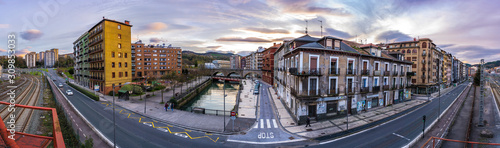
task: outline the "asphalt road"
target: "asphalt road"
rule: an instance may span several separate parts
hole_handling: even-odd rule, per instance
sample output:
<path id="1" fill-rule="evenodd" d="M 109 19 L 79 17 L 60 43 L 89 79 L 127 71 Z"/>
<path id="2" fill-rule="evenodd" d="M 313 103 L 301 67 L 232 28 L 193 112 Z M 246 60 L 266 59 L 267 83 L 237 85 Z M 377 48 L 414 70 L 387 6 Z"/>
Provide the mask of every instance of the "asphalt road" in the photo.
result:
<path id="1" fill-rule="evenodd" d="M 394 120 L 386 123 L 375 128 L 370 129 L 366 131 L 341 138 L 338 139 L 321 141 L 319 145 L 315 145 L 314 147 L 347 147 L 351 148 L 362 147 L 379 147 L 383 148 L 392 147 L 402 147 L 408 144 L 422 132 L 423 126 L 423 115 L 427 115 L 425 125 L 426 128 L 438 117 L 438 98 L 435 98 L 428 104 L 420 108 L 415 111 Z M 465 82 L 453 90 L 446 94 L 442 94 L 441 99 L 441 112 L 443 112 L 458 96 L 467 86 L 468 82 Z"/>
<path id="2" fill-rule="evenodd" d="M 152 120 L 144 117 L 131 118 L 128 116 L 119 113 L 121 109 L 115 113 L 116 125 L 116 142 L 118 147 L 125 148 L 134 148 L 173 147 L 229 147 L 236 146 L 233 144 L 229 145 L 225 144 L 226 136 L 222 135 L 212 135 L 201 132 L 187 130 L 173 126 L 170 127 L 164 123 L 155 122 Z M 54 70 L 50 69 L 48 74 L 51 79 L 56 79 L 56 84 L 63 83 L 62 91 L 64 92 L 68 89 L 73 91 L 75 95 L 69 96 L 65 94 L 72 104 L 104 135 L 110 140 L 113 141 L 113 116 L 112 109 L 101 102 L 92 100 L 71 87 L 65 84 L 65 79 L 58 76 Z M 215 142 L 204 136 L 220 138 Z M 155 126 L 153 127 L 149 122 L 153 122 Z M 178 133 L 169 133 L 168 130 L 171 132 L 180 132 Z M 96 139 L 100 137 L 92 137 Z M 142 121 L 137 121 L 140 118 Z"/>

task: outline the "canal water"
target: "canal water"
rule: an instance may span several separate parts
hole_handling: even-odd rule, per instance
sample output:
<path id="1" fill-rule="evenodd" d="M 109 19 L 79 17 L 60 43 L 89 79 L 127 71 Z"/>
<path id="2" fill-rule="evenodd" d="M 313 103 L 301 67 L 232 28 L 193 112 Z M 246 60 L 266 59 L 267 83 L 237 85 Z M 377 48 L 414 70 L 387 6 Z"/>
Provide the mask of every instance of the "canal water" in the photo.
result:
<path id="1" fill-rule="evenodd" d="M 222 110 L 224 110 L 224 102 L 223 92 L 224 92 L 223 88 L 225 87 L 225 92 L 227 95 L 225 99 L 226 108 L 225 109 L 227 111 L 231 111 L 234 107 L 236 103 L 236 98 L 239 88 L 239 84 L 235 84 L 227 83 L 224 86 L 224 82 L 214 81 L 211 85 L 206 88 L 183 107 L 184 110 L 191 111 L 192 108 L 196 107 L 205 108 L 206 110 L 206 114 L 215 114 L 215 110 L 219 110 L 218 114 L 222 114 Z"/>

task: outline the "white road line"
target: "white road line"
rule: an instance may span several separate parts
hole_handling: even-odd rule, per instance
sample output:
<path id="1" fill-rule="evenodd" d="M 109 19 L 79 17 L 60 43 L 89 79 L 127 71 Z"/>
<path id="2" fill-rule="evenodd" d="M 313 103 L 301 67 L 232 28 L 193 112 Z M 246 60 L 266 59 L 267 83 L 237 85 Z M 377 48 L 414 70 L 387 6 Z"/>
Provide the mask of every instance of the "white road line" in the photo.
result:
<path id="1" fill-rule="evenodd" d="M 80 131 L 83 131 L 81 130 L 83 129 L 79 128 Z"/>
<path id="2" fill-rule="evenodd" d="M 412 141 L 410 139 L 398 134 L 394 133 L 391 133 L 394 135 L 407 140 L 410 141 Z"/>
<path id="3" fill-rule="evenodd" d="M 287 143 L 301 141 L 305 140 L 304 139 L 300 139 L 288 140 L 282 141 L 266 142 L 259 142 L 249 141 L 235 140 L 229 139 L 226 141 L 233 142 L 245 143 L 250 144 L 261 144 L 259 145 L 268 144 L 272 144 Z"/>
<path id="4" fill-rule="evenodd" d="M 275 119 L 272 119 L 272 120 L 274 127 L 274 128 L 278 128 L 278 127 L 277 123 Z"/>
<path id="5" fill-rule="evenodd" d="M 268 119 L 266 119 L 267 123 L 267 128 L 271 128 L 270 120 Z"/>
<path id="6" fill-rule="evenodd" d="M 260 126 L 261 124 L 260 128 L 264 128 L 264 120 L 262 118 L 260 121 Z"/>
<path id="7" fill-rule="evenodd" d="M 252 128 L 258 128 L 259 126 L 258 122 L 257 124 L 254 124 L 256 125 Z"/>
<path id="8" fill-rule="evenodd" d="M 84 137 L 87 137 L 85 136 L 87 135 L 83 134 Z"/>
<path id="9" fill-rule="evenodd" d="M 77 122 L 76 124 L 75 122 L 76 126 L 78 126 Z"/>

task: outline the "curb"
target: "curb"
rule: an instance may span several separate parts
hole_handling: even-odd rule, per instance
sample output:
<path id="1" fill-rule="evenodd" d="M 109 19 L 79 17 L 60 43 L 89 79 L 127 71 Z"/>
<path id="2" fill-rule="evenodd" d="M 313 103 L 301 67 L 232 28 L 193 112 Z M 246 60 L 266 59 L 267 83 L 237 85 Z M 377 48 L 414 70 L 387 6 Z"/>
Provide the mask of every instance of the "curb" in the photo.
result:
<path id="1" fill-rule="evenodd" d="M 456 101 L 463 93 L 466 90 L 464 89 L 454 100 L 439 116 L 438 118 L 425 129 L 424 133 L 426 133 L 431 129 L 429 128 L 433 127 L 442 116 L 444 113 L 448 111 L 448 110 Z M 419 135 L 408 144 L 402 147 L 407 148 L 408 148 L 415 144 L 417 141 L 421 139 L 422 135 L 422 133 L 419 134 Z M 466 88 L 470 86 L 470 82 L 469 85 L 466 86 Z"/>
<path id="2" fill-rule="evenodd" d="M 60 89 L 59 87 L 56 87 L 57 89 L 65 99 L 77 113 L 80 118 L 82 118 L 87 125 L 103 140 L 111 147 L 113 147 L 113 143 L 98 130 L 82 115 L 79 111 L 69 100 Z M 54 85 L 56 85 L 53 81 L 49 81 Z M 47 75 L 46 77 L 48 77 Z"/>
<path id="3" fill-rule="evenodd" d="M 311 138 L 304 137 L 297 134 L 293 133 L 289 131 L 285 128 L 284 127 L 282 124 L 280 118 L 281 120 L 281 117 L 278 110 L 276 106 L 276 102 L 274 101 L 274 97 L 271 96 L 273 95 L 270 90 L 271 89 L 273 88 L 271 87 L 268 88 L 268 94 L 269 92 L 272 102 L 273 102 L 272 107 L 275 109 L 279 120 L 278 121 L 281 126 L 279 127 L 287 133 L 291 135 L 293 135 L 301 138 L 305 140 L 305 139 L 309 139 Z M 281 103 L 281 102 L 282 101 L 278 102 Z"/>

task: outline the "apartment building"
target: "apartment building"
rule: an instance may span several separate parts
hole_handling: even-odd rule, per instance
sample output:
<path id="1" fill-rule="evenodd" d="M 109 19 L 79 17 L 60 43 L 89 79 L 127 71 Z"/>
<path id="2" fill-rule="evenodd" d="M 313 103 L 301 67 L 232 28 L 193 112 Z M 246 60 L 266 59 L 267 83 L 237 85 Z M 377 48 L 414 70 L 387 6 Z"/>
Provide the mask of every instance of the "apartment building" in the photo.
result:
<path id="1" fill-rule="evenodd" d="M 27 53 L 25 56 L 26 64 L 28 68 L 32 68 L 36 67 L 36 52 L 29 52 L 31 53 Z"/>
<path id="2" fill-rule="evenodd" d="M 149 77 L 153 77 L 158 78 L 168 73 L 173 72 L 180 75 L 182 68 L 182 49 L 179 47 L 165 46 L 165 44 L 161 45 L 146 45 L 140 41 L 136 42 L 131 45 L 132 53 L 131 57 L 132 61 L 131 68 L 132 66 L 132 75 L 133 79 L 139 79 Z"/>
<path id="3" fill-rule="evenodd" d="M 243 69 L 247 69 L 246 64 L 246 57 L 241 57 L 240 64 L 241 62 L 241 64 L 240 68 Z"/>
<path id="4" fill-rule="evenodd" d="M 262 80 L 267 83 L 273 86 L 274 86 L 274 80 L 273 82 L 274 72 L 274 54 L 277 49 L 282 45 L 280 44 L 273 43 L 273 46 L 269 47 L 262 51 L 262 66 L 263 64 L 262 71 L 263 75 L 262 76 Z"/>
<path id="5" fill-rule="evenodd" d="M 232 55 L 230 58 L 230 64 L 231 64 L 230 68 L 233 69 L 240 69 L 241 67 L 241 56 L 237 55 Z"/>
<path id="6" fill-rule="evenodd" d="M 73 42 L 73 48 L 74 52 L 73 53 L 75 58 L 74 77 L 75 83 L 90 88 L 90 67 L 89 56 L 90 58 L 89 52 L 90 54 L 89 47 L 88 32 L 86 32 L 80 36 L 77 40 Z"/>
<path id="7" fill-rule="evenodd" d="M 245 63 L 246 61 L 245 68 L 248 69 L 253 69 L 255 68 L 253 64 L 254 64 L 254 60 L 253 56 L 254 58 L 254 53 L 250 53 L 249 55 L 245 56 Z"/>
<path id="8" fill-rule="evenodd" d="M 412 70 L 417 74 L 411 77 L 412 87 L 412 92 L 418 94 L 426 94 L 431 93 L 437 91 L 439 81 L 437 80 L 441 79 L 442 69 L 442 52 L 436 46 L 431 39 L 427 38 L 422 38 L 418 39 L 414 39 L 413 41 L 409 41 L 390 43 L 384 45 L 389 52 L 399 52 L 405 55 L 406 61 L 413 61 Z"/>
<path id="9" fill-rule="evenodd" d="M 58 53 L 59 49 L 57 48 L 53 48 L 49 51 L 54 52 L 54 56 L 55 54 L 54 59 L 55 62 L 60 61 L 58 59 L 59 55 L 59 51 Z"/>
<path id="10" fill-rule="evenodd" d="M 443 75 L 442 82 L 444 86 L 445 87 L 449 87 L 451 85 L 452 81 L 451 76 L 452 78 L 452 57 L 453 57 L 451 53 L 445 52 L 447 51 L 442 50 L 443 58 Z"/>
<path id="11" fill-rule="evenodd" d="M 262 47 L 259 47 L 255 53 L 254 57 L 255 63 L 254 61 L 255 67 L 255 69 L 262 70 L 263 66 L 263 51 L 266 49 Z"/>
<path id="12" fill-rule="evenodd" d="M 411 96 L 407 88 L 411 84 L 407 78 L 407 72 L 411 72 L 411 62 L 405 61 L 403 54 L 394 52 L 388 53 L 375 45 L 371 44 L 362 46 L 358 48 L 353 48 L 348 45 L 338 38 L 327 36 L 321 38 L 317 38 L 307 35 L 288 41 L 284 41 L 274 54 L 275 64 L 277 68 L 274 73 L 276 76 L 274 79 L 278 96 L 289 111 L 297 123 L 301 124 L 305 123 L 307 116 L 318 120 L 331 118 L 342 117 L 346 114 L 356 114 L 361 111 L 390 105 L 408 100 Z"/>
<path id="13" fill-rule="evenodd" d="M 123 22 L 104 18 L 81 35 L 74 43 L 75 59 L 75 67 L 78 67 L 78 77 L 88 78 L 89 81 L 87 87 L 94 89 L 98 85 L 100 93 L 107 94 L 112 91 L 112 85 L 120 85 L 124 83 L 132 81 L 131 70 L 131 49 L 131 27 L 130 22 L 126 20 Z M 114 91 L 120 90 L 120 87 L 116 87 Z M 88 71 L 88 73 L 82 72 L 84 71 Z"/>
<path id="14" fill-rule="evenodd" d="M 38 62 L 44 62 L 45 57 L 45 53 L 46 52 L 43 51 L 39 52 L 39 58 Z"/>
<path id="15" fill-rule="evenodd" d="M 45 67 L 50 68 L 54 67 L 55 65 L 56 60 L 57 58 L 56 59 L 57 56 L 55 48 L 53 48 L 53 49 L 45 51 L 44 56 L 45 54 L 44 61 Z"/>

